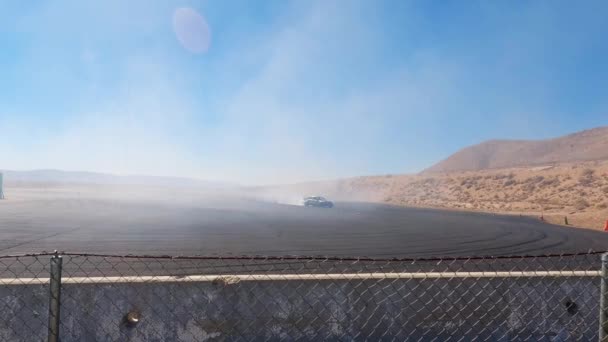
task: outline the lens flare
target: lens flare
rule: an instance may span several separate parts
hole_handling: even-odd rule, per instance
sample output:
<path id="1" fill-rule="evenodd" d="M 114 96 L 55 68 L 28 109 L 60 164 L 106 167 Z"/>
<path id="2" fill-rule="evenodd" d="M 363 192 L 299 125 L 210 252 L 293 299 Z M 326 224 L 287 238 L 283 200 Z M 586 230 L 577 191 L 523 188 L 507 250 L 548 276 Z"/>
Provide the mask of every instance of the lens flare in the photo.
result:
<path id="1" fill-rule="evenodd" d="M 195 10 L 187 7 L 182 7 L 175 10 L 173 14 L 173 29 L 178 40 L 185 49 L 193 53 L 204 53 L 208 51 L 211 39 L 211 35 L 209 27 L 204 17 Z"/>

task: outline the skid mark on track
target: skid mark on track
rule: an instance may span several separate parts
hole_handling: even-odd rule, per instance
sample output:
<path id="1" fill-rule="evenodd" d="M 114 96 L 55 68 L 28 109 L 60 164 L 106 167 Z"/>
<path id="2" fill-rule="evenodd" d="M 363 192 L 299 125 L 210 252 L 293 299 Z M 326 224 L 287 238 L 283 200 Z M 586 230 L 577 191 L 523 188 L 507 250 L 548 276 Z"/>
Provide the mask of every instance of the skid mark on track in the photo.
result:
<path id="1" fill-rule="evenodd" d="M 75 228 L 73 229 L 72 229 L 47 235 L 33 239 L 27 240 L 25 240 L 19 243 L 13 245 L 0 248 L 0 252 L 12 249 L 18 247 L 26 245 L 30 243 L 39 241 L 58 236 L 76 231 L 81 229 L 83 228 Z"/>

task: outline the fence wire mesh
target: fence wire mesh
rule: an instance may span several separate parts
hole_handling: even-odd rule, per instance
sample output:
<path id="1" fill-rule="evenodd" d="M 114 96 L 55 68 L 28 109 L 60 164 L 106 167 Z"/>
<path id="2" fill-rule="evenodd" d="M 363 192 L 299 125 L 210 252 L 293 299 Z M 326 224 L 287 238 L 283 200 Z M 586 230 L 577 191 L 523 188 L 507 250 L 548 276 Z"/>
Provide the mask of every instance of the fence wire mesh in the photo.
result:
<path id="1" fill-rule="evenodd" d="M 60 341 L 255 341 L 259 340 L 414 341 L 589 341 L 598 339 L 601 257 L 599 253 L 536 256 L 414 259 L 323 258 L 313 257 L 216 257 L 120 256 L 62 253 Z M 37 255 L 0 257 L 0 341 L 40 341 L 48 339 L 50 253 Z"/>

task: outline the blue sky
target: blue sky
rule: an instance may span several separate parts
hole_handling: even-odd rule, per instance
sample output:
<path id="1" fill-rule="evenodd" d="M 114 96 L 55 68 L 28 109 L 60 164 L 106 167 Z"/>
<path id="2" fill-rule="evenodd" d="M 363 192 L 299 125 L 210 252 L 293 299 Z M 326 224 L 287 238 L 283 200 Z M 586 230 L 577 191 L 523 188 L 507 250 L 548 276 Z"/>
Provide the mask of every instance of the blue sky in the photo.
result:
<path id="1" fill-rule="evenodd" d="M 541 139 L 608 124 L 608 99 L 606 95 L 608 40 L 607 2 L 600 1 L 369 1 L 365 0 L 249 1 L 118 1 L 0 1 L 0 125 L 2 132 L 0 169 L 56 168 L 129 174 L 172 175 L 255 184 L 312 180 L 361 175 L 417 172 L 467 145 L 494 138 Z M 179 38 L 177 30 L 199 44 L 206 32 L 173 21 L 177 8 L 193 9 L 202 17 L 210 35 L 205 51 L 192 51 Z"/>

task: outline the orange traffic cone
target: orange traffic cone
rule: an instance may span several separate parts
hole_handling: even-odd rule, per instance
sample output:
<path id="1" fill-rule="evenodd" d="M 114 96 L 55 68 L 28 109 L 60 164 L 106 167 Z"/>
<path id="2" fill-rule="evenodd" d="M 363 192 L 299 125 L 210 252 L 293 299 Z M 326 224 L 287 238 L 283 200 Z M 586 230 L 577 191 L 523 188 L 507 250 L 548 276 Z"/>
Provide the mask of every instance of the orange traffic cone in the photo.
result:
<path id="1" fill-rule="evenodd" d="M 605 227 L 604 226 L 604 231 L 608 231 L 608 220 L 606 220 Z"/>

